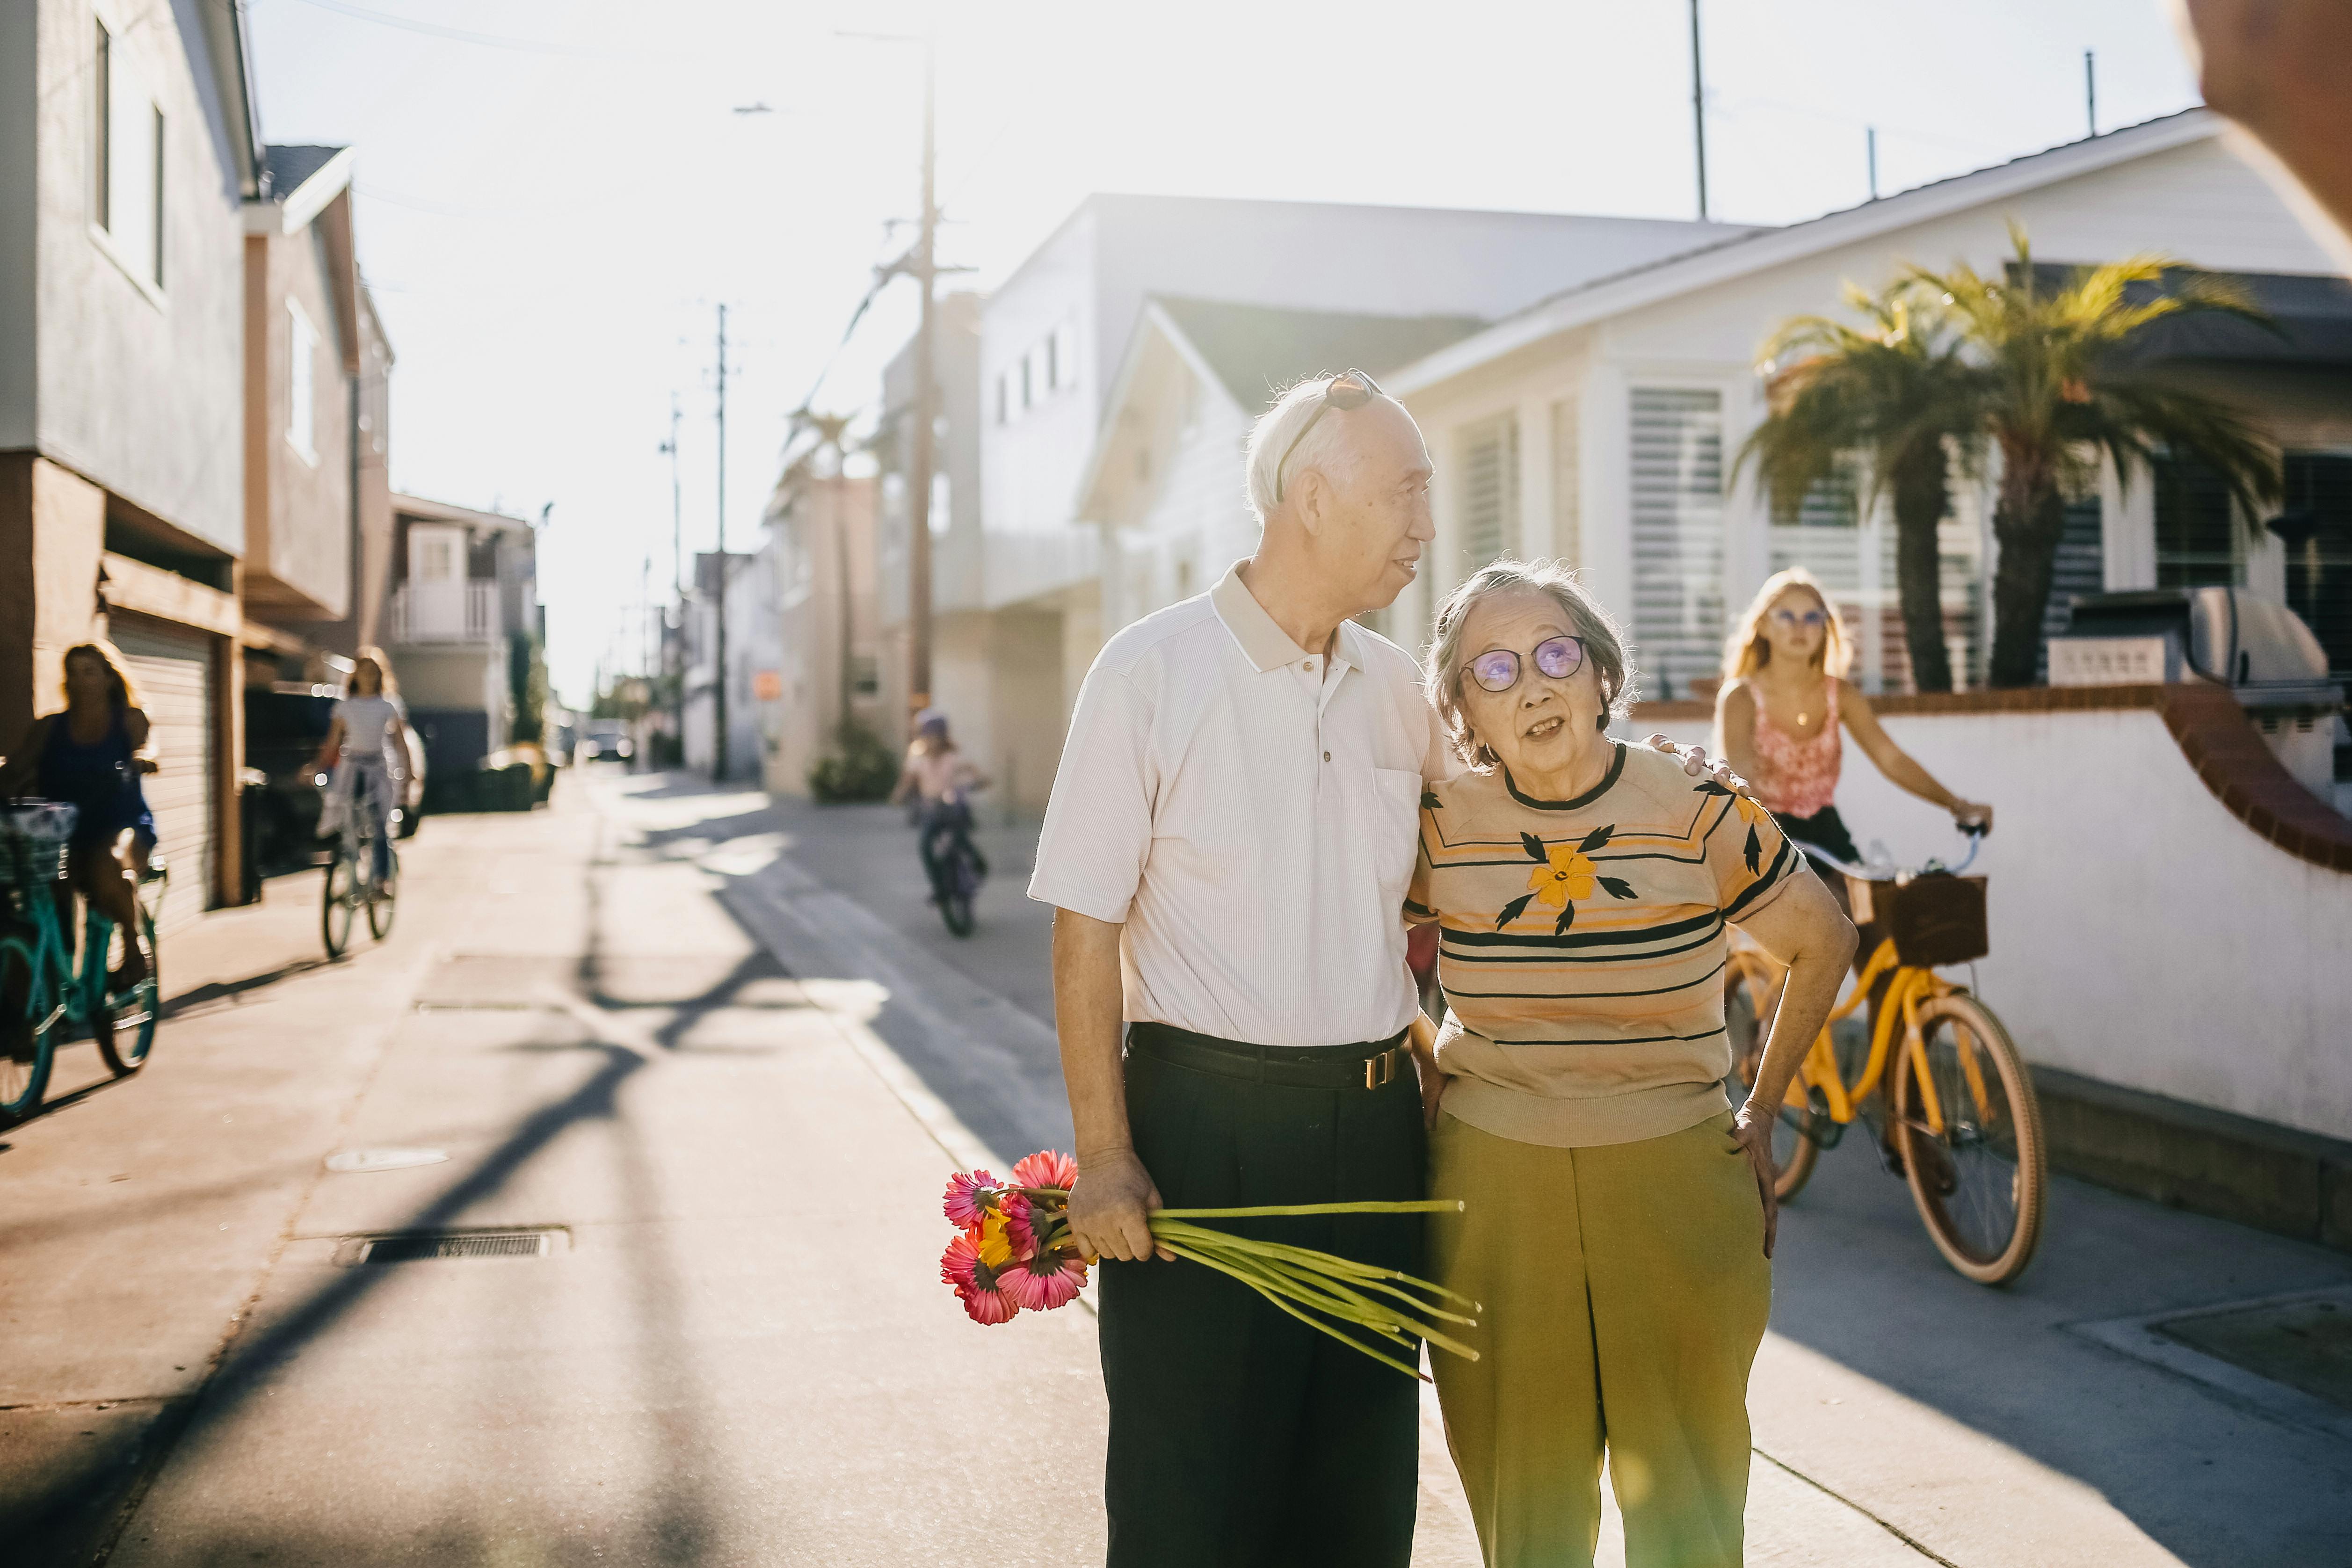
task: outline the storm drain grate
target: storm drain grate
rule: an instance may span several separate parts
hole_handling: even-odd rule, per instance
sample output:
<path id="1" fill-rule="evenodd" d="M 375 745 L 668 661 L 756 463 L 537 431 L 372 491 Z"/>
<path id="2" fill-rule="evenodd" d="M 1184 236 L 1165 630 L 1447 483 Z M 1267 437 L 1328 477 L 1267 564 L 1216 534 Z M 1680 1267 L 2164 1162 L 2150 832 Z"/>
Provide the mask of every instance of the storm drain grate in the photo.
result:
<path id="1" fill-rule="evenodd" d="M 345 1245 L 351 1263 L 386 1264 L 451 1259 L 547 1257 L 554 1250 L 559 1233 L 544 1230 L 523 1231 L 421 1233 L 358 1238 Z"/>

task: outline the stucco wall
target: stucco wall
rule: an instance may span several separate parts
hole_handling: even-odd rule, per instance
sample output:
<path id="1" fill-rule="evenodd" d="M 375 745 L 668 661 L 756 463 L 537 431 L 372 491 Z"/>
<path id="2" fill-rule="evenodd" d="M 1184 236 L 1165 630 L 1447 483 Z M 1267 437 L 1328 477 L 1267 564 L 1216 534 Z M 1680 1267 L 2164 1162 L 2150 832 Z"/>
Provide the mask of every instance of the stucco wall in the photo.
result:
<path id="1" fill-rule="evenodd" d="M 252 600 L 309 618 L 337 619 L 348 613 L 352 591 L 351 429 L 350 383 L 340 346 L 343 329 L 324 270 L 325 259 L 315 226 L 249 238 L 248 264 L 261 271 L 247 342 L 258 363 L 247 368 L 261 390 L 249 456 L 259 458 L 267 482 L 251 486 L 247 500 L 248 527 L 247 592 Z M 315 338 L 311 349 L 311 450 L 306 454 L 290 440 L 294 328 L 288 300 L 299 303 Z"/>
<path id="2" fill-rule="evenodd" d="M 2250 831 L 2200 782 L 2155 710 L 1887 716 L 1886 731 L 1956 794 L 1994 805 L 1997 826 L 1974 868 L 1988 873 L 1992 955 L 1977 966 L 1978 985 L 2030 1059 L 2102 1080 L 2343 1139 L 2352 1131 L 2352 877 L 2289 855 Z M 1945 814 L 1894 788 L 1849 743 L 1837 805 L 1861 847 L 1882 839 L 1899 864 L 1957 856 L 1962 846 Z M 1709 725 L 1691 719 L 1654 725 L 1638 712 L 1631 730 L 1706 742 Z"/>
<path id="3" fill-rule="evenodd" d="M 202 38 L 183 39 L 167 0 L 109 0 L 122 49 L 132 53 L 165 118 L 164 281 L 151 293 L 112 259 L 91 226 L 94 21 L 87 0 L 31 0 L 38 15 L 35 440 L 43 452 L 170 523 L 234 553 L 243 548 L 239 378 L 241 368 L 241 233 L 235 186 L 222 166 L 190 64 Z"/>
<path id="4" fill-rule="evenodd" d="M 0 5 L 0 450 L 31 447 L 35 434 L 35 348 L 34 318 L 37 195 L 36 145 L 39 94 L 31 89 L 37 80 L 37 9 L 28 5 Z"/>

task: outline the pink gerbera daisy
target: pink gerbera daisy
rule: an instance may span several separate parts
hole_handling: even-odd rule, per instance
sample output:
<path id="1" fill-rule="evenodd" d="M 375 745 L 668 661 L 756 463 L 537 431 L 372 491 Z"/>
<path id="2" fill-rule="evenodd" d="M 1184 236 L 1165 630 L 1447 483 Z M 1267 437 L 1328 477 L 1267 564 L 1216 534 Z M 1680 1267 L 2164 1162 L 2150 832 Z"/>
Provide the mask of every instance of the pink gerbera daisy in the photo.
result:
<path id="1" fill-rule="evenodd" d="M 1016 1314 L 1021 1304 L 1007 1291 L 999 1274 L 982 1257 L 979 1246 L 968 1235 L 959 1234 L 950 1241 L 941 1259 L 941 1280 L 952 1286 L 967 1312 L 974 1321 L 986 1324 L 1003 1323 Z"/>
<path id="2" fill-rule="evenodd" d="M 1017 1191 L 1004 1194 L 1000 1205 L 1003 1232 L 1014 1258 L 1028 1258 L 1037 1250 L 1040 1221 L 1050 1224 L 1050 1218 L 1035 1212 L 1025 1195 Z"/>
<path id="3" fill-rule="evenodd" d="M 1082 1260 L 1072 1251 L 1054 1249 L 1014 1263 L 1002 1277 L 1003 1288 L 1022 1308 L 1041 1311 L 1057 1309 L 1076 1298 L 1086 1283 L 1086 1268 Z"/>
<path id="4" fill-rule="evenodd" d="M 970 1229 L 977 1227 L 986 1215 L 995 1212 L 1005 1188 L 990 1172 L 981 1169 L 970 1173 L 957 1172 L 950 1177 L 943 1198 L 943 1210 L 946 1217 L 960 1227 Z"/>
<path id="5" fill-rule="evenodd" d="M 1013 1167 L 1012 1184 L 1020 1187 L 1067 1190 L 1075 1184 L 1078 1167 L 1070 1156 L 1056 1151 L 1041 1151 L 1024 1158 Z"/>

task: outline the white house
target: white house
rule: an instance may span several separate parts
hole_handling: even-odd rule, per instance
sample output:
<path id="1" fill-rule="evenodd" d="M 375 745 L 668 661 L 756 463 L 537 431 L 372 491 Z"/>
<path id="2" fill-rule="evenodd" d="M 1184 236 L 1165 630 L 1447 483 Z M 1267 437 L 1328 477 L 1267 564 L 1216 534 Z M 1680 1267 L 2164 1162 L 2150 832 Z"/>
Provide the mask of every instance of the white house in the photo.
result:
<path id="1" fill-rule="evenodd" d="M 1822 574 L 1860 622 L 1860 679 L 1868 689 L 1902 689 L 1906 674 L 1891 567 L 1892 527 L 1831 501 L 1788 527 L 1772 524 L 1751 480 L 1732 482 L 1731 461 L 1765 411 L 1756 353 L 1777 323 L 1801 312 L 1833 312 L 1846 280 L 1875 289 L 1906 261 L 1937 268 L 1959 260 L 1995 275 L 2009 258 L 2008 223 L 2025 226 L 2038 263 L 2077 266 L 2156 250 L 2242 279 L 2291 329 L 2284 345 L 2229 339 L 2181 345 L 2173 371 L 2242 401 L 2287 449 L 2291 479 L 2336 514 L 2326 548 L 2352 556 L 2352 290 L 2267 183 L 2228 147 L 2218 119 L 2194 110 L 1789 226 L 1750 233 L 1659 264 L 1570 288 L 1401 372 L 1393 384 L 1439 454 L 1438 549 L 1402 621 L 1422 626 L 1453 583 L 1497 551 L 1569 557 L 1632 626 L 1650 696 L 1677 698 L 1715 671 L 1726 623 L 1771 570 L 1800 562 Z M 2101 494 L 2074 509 L 2060 593 L 2234 581 L 2276 600 L 2288 596 L 2284 552 L 2277 539 L 2234 527 L 2225 501 L 2189 472 L 2106 477 Z M 1988 493 L 1982 482 L 1958 485 L 1944 534 L 1947 625 L 1963 679 L 1981 679 L 1990 549 Z M 2352 675 L 2352 605 L 2297 605 Z"/>

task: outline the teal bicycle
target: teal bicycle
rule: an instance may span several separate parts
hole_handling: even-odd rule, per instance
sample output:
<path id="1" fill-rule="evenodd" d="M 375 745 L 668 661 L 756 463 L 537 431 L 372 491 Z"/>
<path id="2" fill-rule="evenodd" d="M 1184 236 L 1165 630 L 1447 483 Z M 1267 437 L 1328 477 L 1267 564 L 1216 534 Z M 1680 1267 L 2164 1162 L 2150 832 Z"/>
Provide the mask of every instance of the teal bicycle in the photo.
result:
<path id="1" fill-rule="evenodd" d="M 110 992 L 106 978 L 124 959 L 122 931 L 94 907 L 86 910 L 78 956 L 68 936 L 67 845 L 77 813 L 69 805 L 27 801 L 0 810 L 0 1128 L 20 1122 L 38 1110 L 51 1073 L 56 1048 L 69 1033 L 88 1029 L 110 1069 L 120 1078 L 140 1070 L 150 1054 L 160 1014 L 160 953 L 153 918 L 168 878 L 163 858 L 152 858 L 137 891 L 148 972 L 135 985 Z"/>

